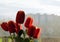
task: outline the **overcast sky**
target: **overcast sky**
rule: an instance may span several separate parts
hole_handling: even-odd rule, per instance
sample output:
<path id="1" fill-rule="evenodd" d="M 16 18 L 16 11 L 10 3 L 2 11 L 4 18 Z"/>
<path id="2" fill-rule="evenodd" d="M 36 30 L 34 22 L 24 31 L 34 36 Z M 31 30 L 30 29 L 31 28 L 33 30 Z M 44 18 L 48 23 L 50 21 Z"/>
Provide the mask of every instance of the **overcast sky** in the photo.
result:
<path id="1" fill-rule="evenodd" d="M 29 13 L 46 13 L 51 14 L 60 15 L 60 0 L 0 0 L 0 17 L 2 15 L 6 16 L 4 15 L 9 16 L 15 16 L 18 10 L 24 10 L 26 14 Z"/>

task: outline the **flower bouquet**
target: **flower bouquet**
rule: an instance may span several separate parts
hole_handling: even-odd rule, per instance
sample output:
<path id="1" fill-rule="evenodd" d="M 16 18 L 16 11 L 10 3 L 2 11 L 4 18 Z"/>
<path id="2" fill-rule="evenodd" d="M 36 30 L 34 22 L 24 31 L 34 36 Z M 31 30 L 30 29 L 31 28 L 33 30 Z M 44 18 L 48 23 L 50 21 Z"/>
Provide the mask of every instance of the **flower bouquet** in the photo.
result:
<path id="1" fill-rule="evenodd" d="M 17 15 L 16 15 L 16 21 L 9 20 L 8 22 L 4 22 L 1 24 L 1 26 L 3 30 L 7 31 L 8 32 L 10 33 L 10 37 L 12 39 L 12 42 L 35 42 L 35 40 L 34 39 L 37 39 L 40 35 L 39 35 L 40 34 L 40 28 L 39 28 L 33 25 L 33 19 L 31 17 L 27 17 L 26 21 L 24 22 L 25 19 L 25 12 L 21 10 L 17 12 Z M 24 25 L 26 27 L 22 28 L 22 25 L 24 23 Z M 25 28 L 25 29 L 24 29 Z"/>

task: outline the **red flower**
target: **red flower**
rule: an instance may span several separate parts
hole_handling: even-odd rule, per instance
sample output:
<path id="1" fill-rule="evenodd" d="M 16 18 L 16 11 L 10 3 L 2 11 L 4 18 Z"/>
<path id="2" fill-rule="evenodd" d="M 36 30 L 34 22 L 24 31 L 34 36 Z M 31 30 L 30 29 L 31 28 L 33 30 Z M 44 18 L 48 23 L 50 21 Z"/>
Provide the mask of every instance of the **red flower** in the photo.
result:
<path id="1" fill-rule="evenodd" d="M 16 29 L 15 27 L 16 31 L 17 35 L 19 31 L 23 29 L 22 28 L 21 24 L 16 23 Z"/>
<path id="2" fill-rule="evenodd" d="M 15 31 L 15 27 L 16 29 L 15 23 L 13 21 L 9 21 L 8 24 L 8 29 L 10 33 L 14 33 Z"/>
<path id="3" fill-rule="evenodd" d="M 23 24 L 25 18 L 25 14 L 24 11 L 18 11 L 16 18 L 16 22 L 22 24 Z"/>
<path id="4" fill-rule="evenodd" d="M 40 28 L 37 28 L 34 33 L 34 36 L 32 37 L 37 38 L 40 36 Z"/>
<path id="5" fill-rule="evenodd" d="M 28 29 L 28 30 L 27 34 L 31 37 L 33 37 L 34 33 L 34 32 L 36 28 L 35 26 L 30 26 Z"/>
<path id="6" fill-rule="evenodd" d="M 3 22 L 1 25 L 2 29 L 6 31 L 8 31 L 8 27 L 7 22 Z"/>
<path id="7" fill-rule="evenodd" d="M 29 16 L 26 20 L 25 25 L 25 27 L 29 28 L 32 24 L 33 23 L 33 19 L 30 17 Z"/>

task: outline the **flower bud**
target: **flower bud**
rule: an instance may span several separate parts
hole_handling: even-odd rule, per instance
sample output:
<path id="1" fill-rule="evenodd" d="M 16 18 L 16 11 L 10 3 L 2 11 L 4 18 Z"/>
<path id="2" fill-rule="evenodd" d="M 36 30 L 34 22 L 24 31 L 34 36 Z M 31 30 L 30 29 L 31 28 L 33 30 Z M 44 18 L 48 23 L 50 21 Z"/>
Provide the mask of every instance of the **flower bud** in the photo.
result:
<path id="1" fill-rule="evenodd" d="M 30 26 L 28 29 L 28 30 L 27 34 L 31 37 L 33 37 L 36 27 L 34 26 Z"/>
<path id="2" fill-rule="evenodd" d="M 38 38 L 40 35 L 39 36 L 40 32 L 40 28 L 37 28 L 34 33 L 33 39 L 34 38 Z"/>
<path id="3" fill-rule="evenodd" d="M 21 24 L 16 23 L 17 24 L 15 24 L 16 26 L 15 30 L 16 28 L 16 30 L 17 35 L 19 31 L 23 29 L 22 28 Z"/>
<path id="4" fill-rule="evenodd" d="M 33 23 L 33 19 L 30 17 L 29 16 L 26 20 L 25 25 L 24 23 L 25 27 L 29 28 L 32 24 Z"/>
<path id="5" fill-rule="evenodd" d="M 3 22 L 1 25 L 2 29 L 6 31 L 8 31 L 8 27 L 7 22 Z"/>
<path id="6" fill-rule="evenodd" d="M 14 33 L 15 31 L 15 27 L 16 29 L 15 24 L 13 21 L 9 21 L 8 24 L 8 29 L 10 33 Z"/>
<path id="7" fill-rule="evenodd" d="M 23 24 L 25 18 L 25 14 L 24 11 L 19 11 L 17 12 L 16 21 L 18 23 Z"/>

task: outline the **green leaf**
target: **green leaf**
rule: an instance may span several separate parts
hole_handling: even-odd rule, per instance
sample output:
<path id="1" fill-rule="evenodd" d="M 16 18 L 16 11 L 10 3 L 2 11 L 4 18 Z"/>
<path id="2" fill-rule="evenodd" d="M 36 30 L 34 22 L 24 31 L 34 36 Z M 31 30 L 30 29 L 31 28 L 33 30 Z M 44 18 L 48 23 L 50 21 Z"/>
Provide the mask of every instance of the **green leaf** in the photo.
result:
<path id="1" fill-rule="evenodd" d="M 30 39 L 29 38 L 25 38 L 24 42 L 30 42 Z"/>
<path id="2" fill-rule="evenodd" d="M 19 36 L 20 38 L 23 33 L 23 30 L 20 30 L 18 34 L 18 38 Z"/>
<path id="3" fill-rule="evenodd" d="M 24 42 L 24 39 L 20 37 L 21 38 L 16 38 L 15 41 L 18 42 Z"/>

